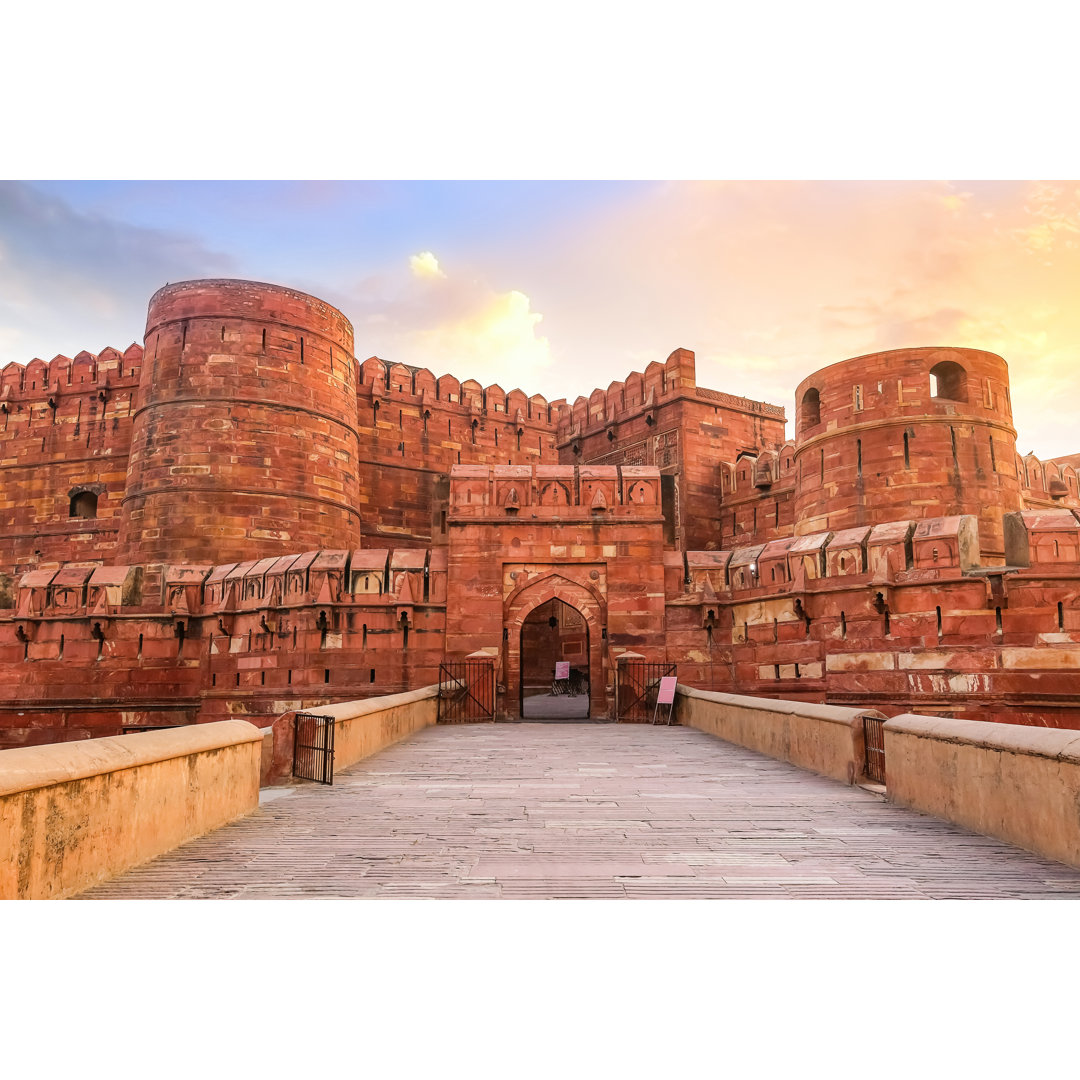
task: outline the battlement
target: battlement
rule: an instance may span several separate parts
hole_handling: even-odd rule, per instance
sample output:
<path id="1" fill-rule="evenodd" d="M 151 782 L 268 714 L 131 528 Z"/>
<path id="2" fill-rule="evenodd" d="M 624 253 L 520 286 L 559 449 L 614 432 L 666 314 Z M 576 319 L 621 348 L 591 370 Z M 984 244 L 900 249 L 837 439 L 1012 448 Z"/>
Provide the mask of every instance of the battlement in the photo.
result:
<path id="1" fill-rule="evenodd" d="M 828 531 L 778 539 L 724 551 L 686 552 L 686 581 L 690 591 L 716 596 L 747 591 L 788 592 L 815 580 L 862 575 L 875 582 L 925 580 L 967 572 L 980 565 L 977 519 L 972 514 L 928 519 L 899 521 L 838 531 Z M 1024 536 L 1044 528 L 1043 523 L 1028 519 L 1018 527 Z M 1074 532 L 1080 522 L 1069 512 Z"/>
<path id="2" fill-rule="evenodd" d="M 580 396 L 574 401 L 560 427 L 559 434 L 560 443 L 624 422 L 662 403 L 686 396 L 736 412 L 765 416 L 784 423 L 785 411 L 783 407 L 697 386 L 695 353 L 681 348 L 672 352 L 664 363 L 652 362 L 641 372 L 633 372 L 624 380 L 612 382 L 606 389 L 595 388 L 588 397 Z"/>
<path id="3" fill-rule="evenodd" d="M 96 354 L 83 350 L 73 358 L 59 354 L 48 362 L 35 357 L 24 365 L 12 360 L 0 370 L 0 407 L 7 411 L 8 403 L 33 401 L 59 394 L 86 392 L 96 388 L 111 387 L 123 383 L 137 386 L 141 371 L 144 353 L 142 346 L 134 343 L 122 352 L 110 346 Z"/>
<path id="4" fill-rule="evenodd" d="M 22 574 L 14 583 L 9 575 L 0 575 L 0 621 L 153 615 L 184 617 L 219 616 L 229 613 L 277 611 L 320 604 L 360 604 L 371 607 L 445 603 L 446 592 L 446 549 L 409 549 L 324 550 L 224 564 L 126 565 L 91 566 L 72 564 Z"/>
<path id="5" fill-rule="evenodd" d="M 597 388 L 587 397 L 579 396 L 574 402 L 559 431 L 560 443 L 583 435 L 588 431 L 619 423 L 640 412 L 681 393 L 693 390 L 696 386 L 694 352 L 677 348 L 663 363 L 653 362 L 647 366 L 644 373 L 633 371 L 625 380 L 612 382 L 606 390 Z"/>
<path id="6" fill-rule="evenodd" d="M 508 421 L 553 429 L 557 427 L 566 409 L 565 398 L 549 402 L 541 393 L 528 396 L 517 387 L 508 393 L 497 383 L 486 387 L 476 380 L 468 379 L 463 381 L 448 373 L 438 378 L 428 369 L 396 363 L 390 364 L 373 355 L 360 365 L 359 391 L 374 400 L 400 400 L 429 407 L 437 405 L 443 408 L 458 407 L 462 414 L 489 414 L 494 417 L 500 414 Z"/>
<path id="7" fill-rule="evenodd" d="M 783 593 L 805 588 L 814 580 L 859 577 L 873 583 L 910 583 L 952 578 L 983 569 L 978 532 L 978 519 L 972 514 L 885 523 L 785 538 L 723 551 L 686 551 L 686 591 L 713 597 L 750 591 Z M 1074 576 L 1080 559 L 1080 510 L 1022 511 L 1004 515 L 1005 559 L 1010 570 L 1025 568 L 1058 571 Z"/>

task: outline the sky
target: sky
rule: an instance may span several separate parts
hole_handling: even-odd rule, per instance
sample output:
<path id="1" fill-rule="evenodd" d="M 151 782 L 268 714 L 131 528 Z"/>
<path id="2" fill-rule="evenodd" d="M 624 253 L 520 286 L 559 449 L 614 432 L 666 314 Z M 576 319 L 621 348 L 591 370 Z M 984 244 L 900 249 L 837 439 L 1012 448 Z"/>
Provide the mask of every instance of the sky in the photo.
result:
<path id="1" fill-rule="evenodd" d="M 887 348 L 948 345 L 996 351 L 1009 362 L 1020 451 L 1052 456 L 1080 451 L 1080 435 L 1069 402 L 1080 402 L 1080 182 L 849 181 L 337 182 L 8 181 L 0 183 L 0 364 L 141 342 L 148 297 L 165 282 L 222 275 L 278 283 L 309 292 L 339 307 L 354 324 L 358 358 L 372 356 L 570 401 L 684 347 L 696 352 L 698 384 L 785 406 L 792 417 L 794 388 L 806 375 L 832 362 Z"/>

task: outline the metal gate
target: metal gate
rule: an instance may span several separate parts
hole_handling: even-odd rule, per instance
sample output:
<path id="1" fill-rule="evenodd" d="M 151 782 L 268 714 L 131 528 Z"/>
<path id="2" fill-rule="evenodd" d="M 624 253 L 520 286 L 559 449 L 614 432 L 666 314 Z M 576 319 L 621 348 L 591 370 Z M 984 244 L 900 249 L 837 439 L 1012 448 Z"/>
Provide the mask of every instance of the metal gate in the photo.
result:
<path id="1" fill-rule="evenodd" d="M 308 713 L 295 713 L 293 776 L 328 784 L 333 784 L 334 744 L 335 723 L 333 717 Z"/>
<path id="2" fill-rule="evenodd" d="M 648 663 L 630 660 L 618 664 L 616 674 L 616 720 L 620 722 L 639 723 L 649 723 L 653 720 L 661 678 L 677 675 L 677 665 L 669 663 Z"/>
<path id="3" fill-rule="evenodd" d="M 884 718 L 876 718 L 868 716 L 863 716 L 865 752 L 865 769 L 867 777 L 871 780 L 882 784 L 886 784 L 884 734 L 883 730 Z"/>
<path id="4" fill-rule="evenodd" d="M 437 720 L 441 723 L 460 723 L 484 721 L 494 721 L 496 704 L 495 659 L 469 659 L 460 661 L 450 661 L 440 664 L 438 708 Z"/>

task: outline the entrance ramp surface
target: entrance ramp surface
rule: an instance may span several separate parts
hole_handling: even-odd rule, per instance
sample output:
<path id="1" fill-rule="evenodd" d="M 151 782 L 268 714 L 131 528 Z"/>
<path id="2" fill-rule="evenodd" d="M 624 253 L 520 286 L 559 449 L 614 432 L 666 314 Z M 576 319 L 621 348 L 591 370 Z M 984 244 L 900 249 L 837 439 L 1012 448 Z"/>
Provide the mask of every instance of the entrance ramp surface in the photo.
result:
<path id="1" fill-rule="evenodd" d="M 630 725 L 524 723 L 434 726 L 336 775 L 334 788 L 313 784 L 281 789 L 253 814 L 81 895 L 87 899 L 384 897 L 481 898 L 1080 898 L 1080 872 L 887 802 L 869 792 L 843 785 L 689 729 Z"/>
<path id="2" fill-rule="evenodd" d="M 531 720 L 584 720 L 588 717 L 590 702 L 588 694 L 573 695 L 539 694 L 524 697 L 522 703 L 522 719 Z"/>

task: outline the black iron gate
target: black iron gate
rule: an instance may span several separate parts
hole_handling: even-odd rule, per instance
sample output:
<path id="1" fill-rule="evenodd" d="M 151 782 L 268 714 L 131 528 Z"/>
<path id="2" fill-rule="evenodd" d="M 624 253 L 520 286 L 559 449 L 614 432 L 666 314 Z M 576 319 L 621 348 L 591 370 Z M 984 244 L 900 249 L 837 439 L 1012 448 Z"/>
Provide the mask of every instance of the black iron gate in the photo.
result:
<path id="1" fill-rule="evenodd" d="M 639 723 L 653 722 L 661 678 L 677 675 L 677 665 L 669 663 L 651 663 L 630 660 L 619 663 L 616 672 L 616 720 L 620 722 Z"/>
<path id="2" fill-rule="evenodd" d="M 496 707 L 495 659 L 469 659 L 460 661 L 450 661 L 440 664 L 438 708 L 437 720 L 441 723 L 462 723 L 494 720 Z"/>
<path id="3" fill-rule="evenodd" d="M 328 784 L 333 784 L 334 744 L 335 723 L 333 717 L 309 713 L 295 713 L 293 769 L 291 774 L 295 777 Z"/>
<path id="4" fill-rule="evenodd" d="M 865 769 L 867 777 L 871 780 L 882 784 L 886 784 L 885 763 L 885 751 L 883 725 L 886 719 L 880 717 L 863 716 L 865 751 Z"/>

